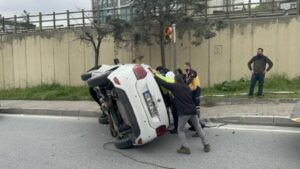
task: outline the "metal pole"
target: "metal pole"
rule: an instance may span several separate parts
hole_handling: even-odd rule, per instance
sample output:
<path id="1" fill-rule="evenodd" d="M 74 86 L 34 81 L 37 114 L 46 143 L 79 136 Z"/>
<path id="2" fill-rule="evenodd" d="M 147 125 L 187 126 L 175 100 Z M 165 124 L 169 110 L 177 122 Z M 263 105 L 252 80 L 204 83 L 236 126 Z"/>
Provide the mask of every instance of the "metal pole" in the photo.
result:
<path id="1" fill-rule="evenodd" d="M 176 24 L 172 24 L 173 30 L 173 62 L 174 66 L 173 64 L 174 73 L 177 67 L 177 62 L 176 58 L 177 60 L 176 53 Z"/>
<path id="2" fill-rule="evenodd" d="M 300 13 L 300 0 L 297 0 L 297 15 L 299 15 Z"/>
<path id="3" fill-rule="evenodd" d="M 27 25 L 26 26 L 28 31 L 30 28 L 30 17 L 28 13 L 26 16 L 27 20 L 26 18 L 26 23 Z"/>
<path id="4" fill-rule="evenodd" d="M 208 0 L 205 0 L 205 17 L 207 17 L 208 13 Z"/>
<path id="5" fill-rule="evenodd" d="M 276 1 L 272 0 L 272 13 L 274 13 L 275 3 L 275 2 Z"/>
<path id="6" fill-rule="evenodd" d="M 226 0 L 226 18 L 229 18 L 229 0 Z"/>
<path id="7" fill-rule="evenodd" d="M 85 20 L 84 9 L 82 9 L 82 22 L 84 28 L 85 26 Z"/>
<path id="8" fill-rule="evenodd" d="M 17 17 L 18 16 L 14 15 L 14 33 L 17 33 Z"/>
<path id="9" fill-rule="evenodd" d="M 39 13 L 39 26 L 41 32 L 42 30 L 42 13 Z"/>
<path id="10" fill-rule="evenodd" d="M 56 29 L 56 16 L 54 15 L 56 15 L 54 11 L 53 13 L 53 27 L 55 31 Z"/>
<path id="11" fill-rule="evenodd" d="M 70 28 L 70 14 L 68 9 L 67 12 L 67 28 Z"/>
<path id="12" fill-rule="evenodd" d="M 249 0 L 248 5 L 248 15 L 251 16 L 251 2 L 252 4 L 251 0 Z"/>
<path id="13" fill-rule="evenodd" d="M 5 18 L 3 16 L 2 21 L 3 21 L 2 24 L 3 28 L 2 26 L 3 32 L 5 32 Z"/>

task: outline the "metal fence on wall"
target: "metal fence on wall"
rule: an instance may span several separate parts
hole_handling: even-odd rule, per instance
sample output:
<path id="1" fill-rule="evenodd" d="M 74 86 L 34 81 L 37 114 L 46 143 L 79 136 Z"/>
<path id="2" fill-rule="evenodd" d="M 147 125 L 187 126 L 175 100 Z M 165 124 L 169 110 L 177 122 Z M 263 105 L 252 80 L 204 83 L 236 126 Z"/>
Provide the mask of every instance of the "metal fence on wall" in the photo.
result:
<path id="1" fill-rule="evenodd" d="M 94 21 L 101 21 L 101 23 L 105 23 L 107 17 L 118 17 L 122 19 L 130 20 L 134 15 L 130 6 L 126 5 L 120 8 L 110 8 L 98 10 L 91 10 L 87 11 L 83 10 L 79 11 L 68 11 L 60 13 L 52 13 L 44 14 L 40 13 L 36 15 L 27 15 L 8 17 L 0 17 L 0 34 L 18 33 L 40 31 L 64 29 L 91 26 Z M 268 17 L 273 16 L 296 15 L 300 15 L 300 0 L 260 0 L 260 2 L 255 2 L 255 0 L 249 0 L 246 3 L 242 0 L 241 1 L 227 0 L 223 1 L 219 0 L 202 0 L 199 2 L 206 6 L 202 12 L 197 14 L 195 17 L 200 18 L 215 18 L 234 19 L 252 17 Z M 184 10 L 192 10 L 193 6 Z"/>

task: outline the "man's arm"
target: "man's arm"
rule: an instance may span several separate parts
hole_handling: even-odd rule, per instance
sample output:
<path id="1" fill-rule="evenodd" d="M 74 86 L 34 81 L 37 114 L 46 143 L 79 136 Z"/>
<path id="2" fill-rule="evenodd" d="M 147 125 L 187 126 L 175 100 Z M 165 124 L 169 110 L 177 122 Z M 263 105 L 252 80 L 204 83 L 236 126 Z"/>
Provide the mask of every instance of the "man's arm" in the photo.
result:
<path id="1" fill-rule="evenodd" d="M 176 83 L 173 83 L 167 82 L 162 79 L 160 75 L 155 75 L 154 77 L 157 83 L 161 86 L 166 87 L 164 88 L 168 89 L 172 91 L 174 87 L 174 84 Z"/>
<path id="2" fill-rule="evenodd" d="M 273 66 L 273 62 L 267 57 L 266 56 L 266 61 L 268 64 L 268 68 L 266 69 L 267 73 Z"/>
<path id="3" fill-rule="evenodd" d="M 248 63 L 248 67 L 251 72 L 252 70 L 252 66 L 251 66 L 254 62 L 255 61 L 255 57 L 253 57 Z"/>

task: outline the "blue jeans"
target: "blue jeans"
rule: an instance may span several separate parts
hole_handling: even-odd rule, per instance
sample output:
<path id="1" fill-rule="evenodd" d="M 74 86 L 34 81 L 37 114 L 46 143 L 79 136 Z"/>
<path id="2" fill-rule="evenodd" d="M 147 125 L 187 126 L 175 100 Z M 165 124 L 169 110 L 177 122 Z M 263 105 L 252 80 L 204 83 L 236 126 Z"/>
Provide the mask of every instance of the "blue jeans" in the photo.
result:
<path id="1" fill-rule="evenodd" d="M 263 87 L 265 75 L 264 73 L 253 73 L 251 78 L 250 85 L 249 96 L 253 96 L 255 86 L 257 81 L 258 81 L 258 96 L 262 96 L 263 92 Z"/>
<path id="2" fill-rule="evenodd" d="M 188 115 L 184 116 L 179 116 L 178 119 L 178 135 L 181 145 L 185 147 L 188 147 L 188 145 L 186 137 L 184 130 L 185 124 L 186 126 L 187 121 L 191 121 L 191 122 L 195 128 L 198 134 L 198 135 L 201 139 L 203 145 L 207 145 L 208 143 L 208 141 L 206 137 L 205 133 L 202 128 L 200 124 L 199 123 L 199 119 L 197 115 Z"/>

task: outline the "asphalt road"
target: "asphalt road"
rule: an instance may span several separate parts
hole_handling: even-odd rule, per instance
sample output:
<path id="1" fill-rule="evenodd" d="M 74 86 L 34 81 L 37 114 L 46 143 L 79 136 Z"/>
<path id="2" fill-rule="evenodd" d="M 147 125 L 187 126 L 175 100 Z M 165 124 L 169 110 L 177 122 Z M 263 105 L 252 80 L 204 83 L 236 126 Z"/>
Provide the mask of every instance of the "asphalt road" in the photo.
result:
<path id="1" fill-rule="evenodd" d="M 128 150 L 123 150 L 116 153 L 114 146 L 108 142 L 114 141 L 110 136 L 107 126 L 99 125 L 96 118 L 85 118 L 37 116 L 16 116 L 0 115 L 0 169 L 141 169 L 139 168 L 148 169 L 173 168 L 180 169 L 300 169 L 300 128 L 266 127 L 268 126 L 247 126 L 227 125 L 220 127 L 205 129 L 213 150 L 209 153 L 204 152 L 199 139 L 190 137 L 191 133 L 188 132 L 190 146 L 192 150 L 192 155 L 181 155 L 176 153 L 179 143 L 176 135 L 166 135 L 146 145 Z M 162 165 L 159 167 L 154 165 Z"/>

